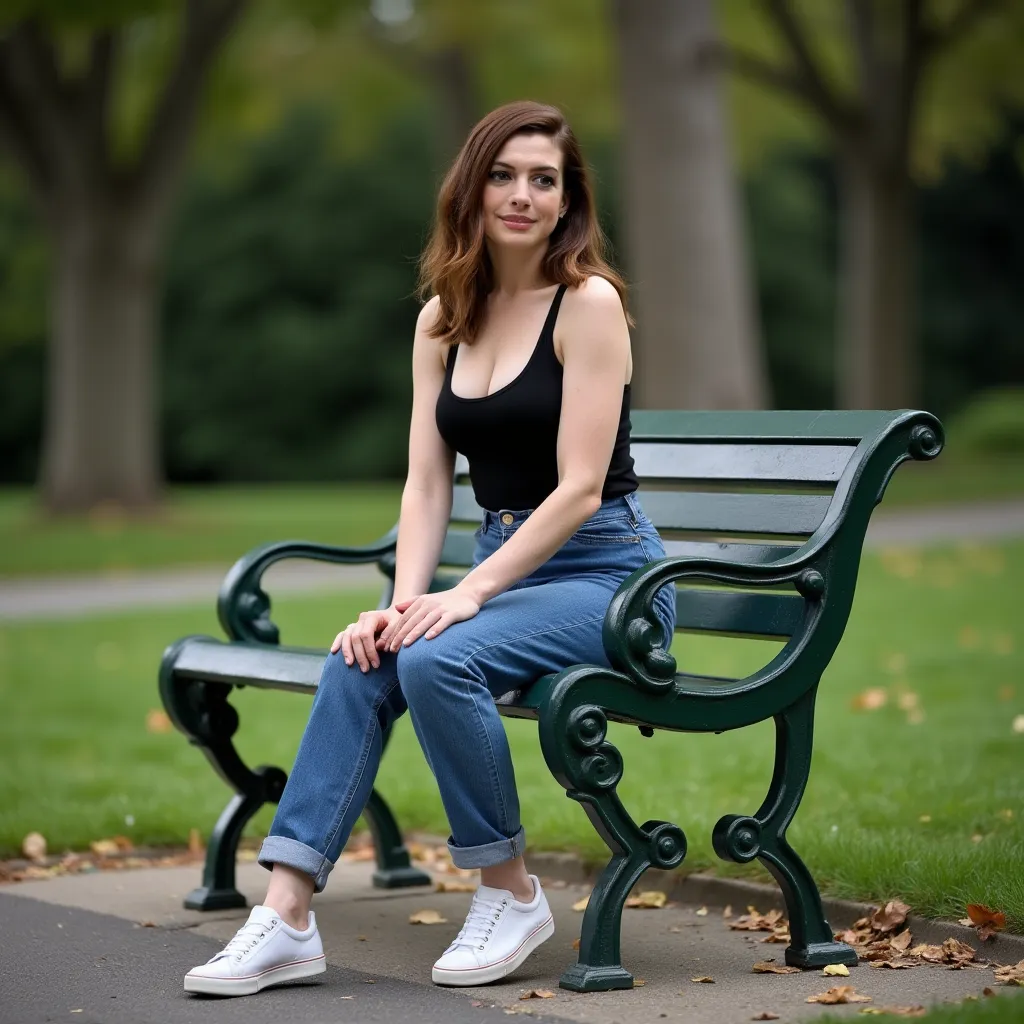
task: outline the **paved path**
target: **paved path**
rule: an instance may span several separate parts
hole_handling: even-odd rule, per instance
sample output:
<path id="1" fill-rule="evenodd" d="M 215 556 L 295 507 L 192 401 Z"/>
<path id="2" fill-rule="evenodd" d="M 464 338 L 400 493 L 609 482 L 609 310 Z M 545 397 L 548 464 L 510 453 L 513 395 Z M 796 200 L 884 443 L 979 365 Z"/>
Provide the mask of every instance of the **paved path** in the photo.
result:
<path id="1" fill-rule="evenodd" d="M 625 910 L 623 918 L 623 964 L 645 983 L 630 991 L 583 995 L 558 989 L 558 977 L 576 959 L 572 947 L 583 918 L 571 906 L 587 889 L 575 886 L 547 887 L 557 931 L 513 977 L 494 985 L 455 992 L 438 990 L 430 983 L 429 968 L 462 922 L 470 895 L 416 890 L 380 891 L 370 887 L 371 864 L 341 861 L 332 875 L 329 887 L 314 903 L 330 969 L 323 980 L 269 991 L 252 998 L 222 1001 L 186 995 L 181 988 L 184 973 L 216 952 L 247 917 L 245 909 L 202 914 L 182 909 L 181 896 L 199 880 L 199 866 L 102 872 L 0 887 L 0 1023 L 21 1024 L 48 1021 L 115 1024 L 199 1022 L 267 1024 L 285 1019 L 306 1022 L 402 1021 L 486 1024 L 525 1010 L 540 1021 L 644 1024 L 665 1019 L 700 1024 L 739 1024 L 766 1010 L 786 1022 L 818 1016 L 822 1008 L 805 1000 L 839 981 L 872 998 L 869 1006 L 931 1004 L 977 996 L 994 981 L 991 969 L 951 971 L 937 965 L 894 971 L 855 967 L 848 979 L 825 978 L 818 969 L 785 976 L 752 974 L 753 963 L 771 958 L 782 961 L 782 947 L 760 943 L 761 934 L 729 930 L 717 908 L 700 917 L 695 906 L 681 903 L 661 910 Z M 238 884 L 252 903 L 262 898 L 268 874 L 253 863 L 241 864 Z M 1014 963 L 1022 954 L 1021 940 L 1001 937 L 983 950 L 986 957 Z M 409 914 L 424 907 L 439 910 L 449 923 L 430 927 L 409 925 Z M 529 989 L 551 990 L 555 998 L 520 1000 Z M 999 986 L 999 998 L 1018 998 L 1024 1012 L 1024 995 Z M 714 984 L 691 982 L 698 976 L 712 976 Z M 835 918 L 832 926 L 844 927 L 852 922 Z"/>
<path id="2" fill-rule="evenodd" d="M 39 577 L 0 581 L 0 621 L 70 617 L 140 608 L 212 602 L 229 566 L 182 568 L 145 573 Z M 1024 499 L 876 513 L 868 530 L 868 546 L 927 544 L 967 539 L 988 540 L 1010 536 L 1024 536 Z M 336 566 L 312 562 L 287 562 L 272 566 L 265 577 L 269 593 L 306 593 L 380 588 L 380 576 L 374 566 Z"/>

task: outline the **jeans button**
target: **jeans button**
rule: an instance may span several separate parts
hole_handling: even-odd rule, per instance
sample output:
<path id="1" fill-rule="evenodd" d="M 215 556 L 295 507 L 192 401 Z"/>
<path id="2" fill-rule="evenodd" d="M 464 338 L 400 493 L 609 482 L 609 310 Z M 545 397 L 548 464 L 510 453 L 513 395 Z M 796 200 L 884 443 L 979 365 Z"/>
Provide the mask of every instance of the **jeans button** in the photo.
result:
<path id="1" fill-rule="evenodd" d="M 512 514 L 506 512 L 501 516 L 501 520 L 503 524 L 507 526 L 512 524 L 514 522 L 514 518 Z"/>

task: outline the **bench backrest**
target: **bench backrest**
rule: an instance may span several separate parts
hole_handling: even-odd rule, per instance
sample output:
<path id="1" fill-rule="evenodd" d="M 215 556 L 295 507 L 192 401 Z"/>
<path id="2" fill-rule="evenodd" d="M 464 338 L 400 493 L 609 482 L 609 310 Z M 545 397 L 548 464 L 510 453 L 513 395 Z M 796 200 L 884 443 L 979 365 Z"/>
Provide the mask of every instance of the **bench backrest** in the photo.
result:
<path id="1" fill-rule="evenodd" d="M 821 525 L 842 477 L 851 473 L 900 414 L 889 412 L 722 412 L 636 411 L 632 418 L 632 453 L 640 483 L 639 496 L 645 511 L 662 534 L 668 555 L 718 558 L 750 562 L 770 562 L 797 551 Z M 780 640 L 793 634 L 804 613 L 804 601 L 796 592 L 728 591 L 708 585 L 688 585 L 677 587 L 678 630 Z M 447 586 L 471 564 L 475 531 L 482 517 L 469 483 L 467 461 L 460 456 L 456 464 L 451 521 L 436 585 Z"/>

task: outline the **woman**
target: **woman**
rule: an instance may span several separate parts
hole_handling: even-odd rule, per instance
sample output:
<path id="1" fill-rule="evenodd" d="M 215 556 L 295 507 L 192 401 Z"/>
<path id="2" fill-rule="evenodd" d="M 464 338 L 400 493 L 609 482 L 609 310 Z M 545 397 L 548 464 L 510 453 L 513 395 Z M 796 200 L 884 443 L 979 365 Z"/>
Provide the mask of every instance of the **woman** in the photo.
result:
<path id="1" fill-rule="evenodd" d="M 423 293 L 434 293 L 419 315 L 412 348 L 414 390 L 407 479 L 402 498 L 393 605 L 363 613 L 337 636 L 327 658 L 299 753 L 258 861 L 272 871 L 266 898 L 222 952 L 185 976 L 186 991 L 239 995 L 325 971 L 322 946 L 310 904 L 325 882 L 370 794 L 387 730 L 406 709 L 437 782 L 451 829 L 449 845 L 454 864 L 482 874 L 463 929 L 433 967 L 432 979 L 440 985 L 476 985 L 498 980 L 516 969 L 553 931 L 553 920 L 539 882 L 523 864 L 524 837 L 507 738 L 493 698 L 575 663 L 606 663 L 601 627 L 611 597 L 627 574 L 665 552 L 657 533 L 638 505 L 629 441 L 629 384 L 632 368 L 623 283 L 601 256 L 603 241 L 578 143 L 557 108 L 521 101 L 494 110 L 473 129 L 441 187 L 434 233 L 420 265 Z M 471 570 L 452 590 L 428 594 L 449 521 L 455 452 L 466 454 L 477 503 L 485 510 Z M 664 594 L 656 604 L 666 643 L 673 633 L 674 601 Z"/>

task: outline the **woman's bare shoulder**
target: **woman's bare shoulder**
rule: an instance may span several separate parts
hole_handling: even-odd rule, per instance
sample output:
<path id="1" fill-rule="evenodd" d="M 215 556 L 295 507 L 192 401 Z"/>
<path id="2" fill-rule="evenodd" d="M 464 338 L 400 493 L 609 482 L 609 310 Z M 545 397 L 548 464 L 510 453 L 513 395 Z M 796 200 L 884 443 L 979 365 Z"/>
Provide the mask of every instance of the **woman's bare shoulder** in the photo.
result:
<path id="1" fill-rule="evenodd" d="M 579 286 L 569 286 L 565 297 L 572 307 L 583 311 L 605 313 L 615 309 L 621 310 L 622 304 L 619 294 L 614 285 L 607 279 L 599 275 L 590 275 Z"/>

